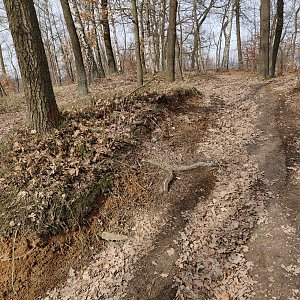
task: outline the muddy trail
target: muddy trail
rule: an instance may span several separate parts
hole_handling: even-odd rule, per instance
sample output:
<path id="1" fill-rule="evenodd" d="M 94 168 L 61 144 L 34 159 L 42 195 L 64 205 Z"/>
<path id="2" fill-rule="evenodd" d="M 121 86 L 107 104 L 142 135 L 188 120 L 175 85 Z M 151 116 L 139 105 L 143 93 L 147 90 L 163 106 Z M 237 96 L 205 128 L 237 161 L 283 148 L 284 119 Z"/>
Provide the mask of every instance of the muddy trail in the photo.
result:
<path id="1" fill-rule="evenodd" d="M 49 258 L 44 275 L 37 271 L 27 275 L 31 284 L 18 290 L 16 295 L 3 295 L 3 299 L 162 299 L 228 300 L 233 299 L 300 299 L 300 246 L 299 242 L 300 206 L 300 160 L 299 155 L 300 91 L 295 89 L 296 81 L 292 75 L 263 83 L 247 74 L 221 74 L 205 78 L 191 78 L 188 84 L 196 88 L 195 92 L 187 98 L 173 100 L 161 98 L 160 105 L 165 115 L 162 121 L 152 120 L 156 129 L 148 135 L 133 152 L 125 154 L 126 170 L 123 181 L 126 188 L 120 189 L 120 198 L 107 199 L 107 207 L 113 207 L 107 230 L 111 233 L 121 233 L 128 237 L 125 241 L 116 241 L 117 237 L 104 242 L 101 238 L 101 228 L 89 230 L 89 240 L 97 239 L 98 243 L 84 244 L 94 250 L 89 252 L 79 251 L 80 243 L 71 244 L 57 256 L 50 256 L 47 251 L 43 254 Z M 34 268 L 43 265 L 42 258 L 34 253 L 26 258 Z M 96 224 L 104 216 L 96 215 L 92 218 Z M 170 180 L 169 169 L 176 170 Z M 204 166 L 190 167 L 202 161 Z M 68 253 L 66 264 L 63 253 Z M 59 243 L 64 248 L 65 239 Z M 15 288 L 18 282 L 16 271 Z"/>

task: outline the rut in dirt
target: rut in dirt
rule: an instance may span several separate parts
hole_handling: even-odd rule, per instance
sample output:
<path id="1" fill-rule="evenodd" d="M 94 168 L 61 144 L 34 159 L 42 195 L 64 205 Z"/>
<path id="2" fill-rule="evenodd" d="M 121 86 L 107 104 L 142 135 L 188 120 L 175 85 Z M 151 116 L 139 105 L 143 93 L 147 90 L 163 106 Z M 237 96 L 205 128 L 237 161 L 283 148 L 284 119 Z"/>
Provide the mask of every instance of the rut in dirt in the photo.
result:
<path id="1" fill-rule="evenodd" d="M 174 285 L 173 279 L 175 275 L 175 263 L 180 252 L 180 248 L 177 241 L 180 236 L 180 231 L 182 231 L 188 222 L 188 216 L 187 212 L 193 209 L 200 201 L 204 202 L 213 188 L 214 184 L 214 176 L 212 171 L 206 170 L 197 170 L 189 173 L 191 189 L 173 200 L 168 215 L 168 219 L 165 225 L 161 228 L 160 232 L 156 237 L 154 243 L 154 248 L 138 261 L 138 267 L 133 275 L 133 279 L 129 284 L 127 296 L 131 299 L 159 299 L 163 300 L 174 299 L 177 289 Z M 165 200 L 170 202 L 170 199 Z"/>
<path id="2" fill-rule="evenodd" d="M 129 284 L 127 295 L 128 299 L 151 299 L 162 300 L 175 299 L 177 294 L 178 286 L 174 284 L 174 279 L 178 271 L 176 263 L 182 250 L 177 241 L 184 230 L 189 221 L 189 216 L 195 207 L 201 204 L 204 208 L 208 203 L 208 199 L 214 187 L 215 181 L 214 171 L 201 169 L 189 173 L 190 183 L 189 188 L 184 194 L 175 184 L 173 187 L 173 192 L 170 196 L 165 196 L 166 201 L 172 201 L 171 208 L 168 214 L 169 216 L 167 223 L 161 229 L 154 243 L 154 249 L 144 255 L 137 263 L 133 278 Z M 221 96 L 214 94 L 210 96 L 214 103 L 213 108 L 209 111 L 219 115 L 225 105 Z M 246 98 L 255 96 L 266 84 L 254 84 L 251 88 L 249 93 Z M 197 144 L 197 141 L 192 142 L 194 137 L 196 141 L 197 131 L 190 136 L 190 144 Z M 192 108 L 194 113 L 200 113 L 196 106 Z M 208 299 L 203 292 L 203 296 L 197 295 L 204 299 Z M 197 146 L 188 145 L 195 151 Z M 174 197 L 178 192 L 181 193 L 181 197 Z M 239 103 L 233 103 L 234 107 Z M 177 144 L 178 140 L 172 143 Z M 181 126 L 177 124 L 177 129 Z M 185 131 L 181 136 L 185 136 Z M 214 125 L 211 122 L 210 127 Z"/>
<path id="3" fill-rule="evenodd" d="M 282 228 L 271 223 L 267 226 L 269 210 L 274 202 L 274 191 L 284 186 L 284 174 L 285 160 L 289 160 L 290 155 L 284 154 L 280 137 L 274 122 L 278 102 L 267 103 L 268 96 L 281 92 L 280 87 L 276 87 L 276 82 L 262 83 L 252 77 L 241 79 L 236 76 L 221 76 L 207 83 L 203 94 L 180 102 L 162 103 L 166 117 L 163 123 L 158 124 L 158 130 L 139 146 L 137 160 L 140 174 L 147 177 L 149 192 L 145 211 L 136 208 L 132 213 L 136 218 L 130 222 L 128 229 L 129 239 L 124 243 L 107 243 L 107 247 L 95 257 L 94 261 L 81 271 L 73 273 L 65 284 L 47 293 L 47 299 L 103 299 L 162 299 L 193 299 L 198 300 L 219 299 L 264 299 L 265 290 L 261 289 L 261 282 L 269 289 L 271 274 L 260 258 L 267 255 L 264 241 L 278 233 Z M 161 194 L 160 190 L 167 175 L 165 171 L 149 164 L 147 160 L 154 160 L 162 164 L 189 165 L 201 161 L 212 161 L 220 164 L 216 169 L 207 167 L 179 173 L 172 184 L 168 193 Z M 279 278 L 290 280 L 280 265 L 276 269 Z M 281 240 L 277 244 L 286 243 L 286 236 L 278 234 Z M 278 230 L 271 236 L 267 235 L 270 228 Z M 285 231 L 290 228 L 288 223 L 282 224 Z M 271 288 L 268 294 L 281 299 L 276 293 L 271 294 Z M 282 211 L 283 215 L 289 219 L 287 211 Z M 276 203 L 282 199 L 276 194 Z M 258 277 L 260 268 L 263 276 Z M 261 245 L 253 243 L 262 240 Z M 266 281 L 255 282 L 257 278 Z M 291 169 L 291 177 L 296 177 Z M 261 298 L 256 291 L 261 290 Z M 284 263 L 288 271 L 290 266 Z M 258 232 L 264 233 L 257 237 Z"/>
<path id="4" fill-rule="evenodd" d="M 260 192 L 269 195 L 264 199 L 266 206 L 266 212 L 265 221 L 254 230 L 252 240 L 249 244 L 250 248 L 247 258 L 255 263 L 251 273 L 256 282 L 254 287 L 255 299 L 259 300 L 268 299 L 298 299 L 300 286 L 300 260 L 299 217 L 300 209 L 299 194 L 300 188 L 299 177 L 295 179 L 295 175 L 299 174 L 299 148 L 297 144 L 299 137 L 299 125 L 300 109 L 299 105 L 291 106 L 297 103 L 290 95 L 290 91 L 284 89 L 277 91 L 273 84 L 270 88 L 266 88 L 259 94 L 257 99 L 261 112 L 257 122 L 258 130 L 262 131 L 263 135 L 252 147 L 250 151 L 257 162 L 264 177 Z"/>
<path id="5" fill-rule="evenodd" d="M 176 274 L 176 268 L 175 263 L 179 256 L 181 250 L 178 242 L 181 233 L 188 222 L 189 212 L 192 211 L 199 202 L 205 203 L 214 186 L 215 180 L 215 169 L 206 167 L 202 167 L 192 170 L 181 172 L 176 174 L 175 182 L 171 182 L 171 189 L 168 193 L 160 194 L 161 201 L 167 203 L 168 207 L 166 224 L 160 230 L 156 236 L 153 243 L 153 249 L 147 253 L 136 263 L 136 267 L 133 275 L 133 279 L 129 282 L 127 294 L 128 299 L 159 299 L 163 300 L 174 299 L 177 289 L 174 285 L 174 277 Z M 214 97 L 214 105 L 205 109 L 199 106 L 201 102 L 201 98 L 194 97 L 191 101 L 187 100 L 182 103 L 165 103 L 167 110 L 171 112 L 177 116 L 176 121 L 172 123 L 173 128 L 181 129 L 179 135 L 169 141 L 164 141 L 164 146 L 171 152 L 177 147 L 183 152 L 195 159 L 195 149 L 198 143 L 205 137 L 207 128 L 212 125 L 213 121 L 218 110 L 222 105 L 218 97 Z M 197 118 L 202 121 L 195 126 L 186 126 L 183 120 L 188 118 Z M 163 154 L 158 151 L 158 156 Z"/>

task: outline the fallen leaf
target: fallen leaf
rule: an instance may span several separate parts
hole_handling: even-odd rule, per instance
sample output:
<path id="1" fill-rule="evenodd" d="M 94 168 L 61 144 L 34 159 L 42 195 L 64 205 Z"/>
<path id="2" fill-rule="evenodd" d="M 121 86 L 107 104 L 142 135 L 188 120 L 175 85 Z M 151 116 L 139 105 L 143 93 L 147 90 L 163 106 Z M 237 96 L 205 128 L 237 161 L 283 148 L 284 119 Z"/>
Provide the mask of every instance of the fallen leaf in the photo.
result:
<path id="1" fill-rule="evenodd" d="M 121 234 L 112 233 L 108 232 L 101 232 L 103 233 L 99 236 L 103 239 L 107 241 L 123 241 L 128 240 L 128 236 Z"/>

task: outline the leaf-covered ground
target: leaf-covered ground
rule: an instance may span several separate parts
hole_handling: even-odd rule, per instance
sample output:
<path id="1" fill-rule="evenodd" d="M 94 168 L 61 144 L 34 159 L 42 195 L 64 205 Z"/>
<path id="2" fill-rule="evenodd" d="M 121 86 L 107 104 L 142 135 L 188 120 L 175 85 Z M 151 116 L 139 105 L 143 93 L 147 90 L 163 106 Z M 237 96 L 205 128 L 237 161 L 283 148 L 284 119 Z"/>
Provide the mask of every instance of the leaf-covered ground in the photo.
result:
<path id="1" fill-rule="evenodd" d="M 41 236 L 56 234 L 62 231 L 78 229 L 84 222 L 89 213 L 94 209 L 94 204 L 104 195 L 112 191 L 115 174 L 114 165 L 119 149 L 137 144 L 139 136 L 151 130 L 153 120 L 160 117 L 158 103 L 163 97 L 174 99 L 186 96 L 194 90 L 185 89 L 176 91 L 154 92 L 144 91 L 143 95 L 102 99 L 93 98 L 95 104 L 63 112 L 64 121 L 61 127 L 45 137 L 40 137 L 36 132 L 25 129 L 16 130 L 7 143 L 1 160 L 2 170 L 0 181 L 0 233 L 5 236 L 28 231 Z"/>
<path id="2" fill-rule="evenodd" d="M 55 280 L 46 275 L 41 276 L 38 268 L 45 245 L 31 246 L 31 253 L 16 260 L 16 270 L 11 271 L 12 247 L 18 250 L 15 244 L 7 248 L 4 297 L 19 299 L 128 299 L 216 299 L 220 300 L 239 299 L 299 299 L 300 254 L 299 249 L 299 134 L 298 129 L 300 116 L 299 91 L 295 89 L 296 79 L 291 75 L 264 83 L 249 74 L 236 73 L 197 77 L 189 76 L 187 83 L 181 85 L 182 93 L 170 86 L 162 96 L 162 89 L 152 85 L 131 101 L 118 97 L 106 105 L 99 103 L 95 110 L 83 109 L 79 112 L 66 114 L 67 124 L 62 130 L 55 133 L 55 139 L 40 139 L 33 133 L 26 135 L 23 141 L 17 136 L 18 144 L 13 143 L 12 153 L 19 157 L 26 157 L 20 167 L 25 170 L 28 157 L 22 149 L 22 143 L 34 153 L 36 145 L 43 145 L 37 150 L 63 165 L 53 171 L 61 185 L 62 192 L 66 182 L 59 176 L 66 175 L 71 181 L 70 190 L 82 191 L 85 183 L 95 182 L 91 174 L 101 169 L 101 174 L 120 172 L 113 184 L 113 194 L 104 199 L 99 210 L 93 216 L 89 231 L 89 239 L 101 241 L 101 247 L 86 243 L 91 255 L 88 260 L 83 256 L 76 258 L 77 243 L 60 242 L 61 249 L 54 250 L 56 257 L 44 251 L 45 260 L 57 259 L 56 268 L 62 273 L 60 278 L 52 268 L 46 268 Z M 161 191 L 167 175 L 165 165 L 187 166 L 201 161 L 215 163 L 211 166 L 176 173 L 168 193 Z M 18 281 L 19 269 L 23 259 L 31 262 L 33 271 Z M 39 186 L 46 178 L 52 184 L 50 172 L 40 170 L 42 164 L 37 164 L 35 176 L 41 173 L 44 177 L 36 179 Z M 51 170 L 51 159 L 46 159 L 46 170 Z M 155 160 L 161 167 L 150 165 L 149 160 Z M 53 146 L 45 151 L 45 142 Z M 122 168 L 115 168 L 116 159 Z M 64 256 L 70 262 L 63 265 Z M 28 167 L 35 163 L 32 157 Z M 62 158 L 59 153 L 69 154 Z M 81 242 L 86 240 L 80 235 Z"/>

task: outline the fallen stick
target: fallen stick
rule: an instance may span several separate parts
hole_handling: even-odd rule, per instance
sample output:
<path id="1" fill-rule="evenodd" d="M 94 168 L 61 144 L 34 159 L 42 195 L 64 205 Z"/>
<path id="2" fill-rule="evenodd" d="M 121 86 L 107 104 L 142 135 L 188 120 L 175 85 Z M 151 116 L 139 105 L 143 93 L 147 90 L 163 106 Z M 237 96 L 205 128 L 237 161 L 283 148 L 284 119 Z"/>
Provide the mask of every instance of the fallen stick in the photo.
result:
<path id="1" fill-rule="evenodd" d="M 127 98 L 134 94 L 134 93 L 148 85 L 156 79 L 157 79 L 157 76 L 155 76 L 147 82 L 142 85 L 138 87 L 132 91 L 126 96 L 123 98 Z"/>
<path id="2" fill-rule="evenodd" d="M 17 234 L 17 230 L 16 230 L 13 238 L 12 253 L 12 264 L 11 279 L 11 283 L 12 289 L 14 293 L 14 294 L 18 294 L 17 293 L 14 287 L 15 275 L 15 243 Z"/>
<path id="3" fill-rule="evenodd" d="M 215 167 L 216 165 L 215 163 L 207 162 L 200 162 L 190 165 L 184 165 L 180 166 L 170 165 L 163 164 L 152 160 L 147 160 L 147 162 L 164 170 L 168 172 L 168 176 L 164 181 L 163 185 L 163 189 L 164 193 L 169 191 L 169 187 L 172 181 L 174 180 L 176 172 L 187 171 L 195 169 L 201 167 Z"/>

